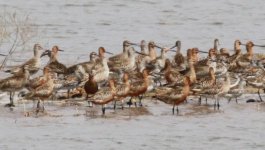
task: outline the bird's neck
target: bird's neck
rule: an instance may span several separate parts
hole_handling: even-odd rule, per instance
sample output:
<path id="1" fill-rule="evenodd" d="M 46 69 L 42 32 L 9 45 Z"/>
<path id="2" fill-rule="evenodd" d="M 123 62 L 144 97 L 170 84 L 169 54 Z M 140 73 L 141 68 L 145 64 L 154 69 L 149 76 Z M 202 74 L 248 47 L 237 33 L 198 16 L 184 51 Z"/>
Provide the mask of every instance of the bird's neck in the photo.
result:
<path id="1" fill-rule="evenodd" d="M 149 55 L 151 59 L 152 60 L 153 60 L 157 58 L 157 54 L 156 53 L 155 48 L 151 47 L 149 47 Z"/>

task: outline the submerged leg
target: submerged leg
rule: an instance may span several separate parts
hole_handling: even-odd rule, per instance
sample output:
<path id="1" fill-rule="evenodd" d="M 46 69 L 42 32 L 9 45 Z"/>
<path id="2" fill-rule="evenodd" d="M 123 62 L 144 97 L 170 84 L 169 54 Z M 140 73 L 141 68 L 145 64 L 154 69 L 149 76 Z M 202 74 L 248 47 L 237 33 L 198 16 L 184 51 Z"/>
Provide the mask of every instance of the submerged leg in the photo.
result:
<path id="1" fill-rule="evenodd" d="M 114 110 L 116 110 L 116 102 L 118 101 L 114 100 Z"/>
<path id="2" fill-rule="evenodd" d="M 102 108 L 102 115 L 105 115 L 105 105 L 103 103 Z"/>
<path id="3" fill-rule="evenodd" d="M 122 100 L 122 102 L 121 107 L 123 111 L 124 108 L 124 100 Z"/>
<path id="4" fill-rule="evenodd" d="M 36 115 L 39 113 L 40 109 L 40 100 L 38 100 L 37 105 L 36 111 Z"/>
<path id="5" fill-rule="evenodd" d="M 69 100 L 70 96 L 70 89 L 68 89 L 67 92 L 67 97 Z"/>
<path id="6" fill-rule="evenodd" d="M 260 89 L 258 89 L 258 93 L 260 100 L 260 102 L 264 102 L 263 101 L 260 94 Z"/>
<path id="7" fill-rule="evenodd" d="M 139 106 L 142 107 L 142 101 L 141 103 L 143 96 L 143 95 L 139 96 L 138 95 L 139 101 Z"/>
<path id="8" fill-rule="evenodd" d="M 200 96 L 198 101 L 198 105 L 201 105 L 201 96 Z"/>
<path id="9" fill-rule="evenodd" d="M 42 108 L 43 113 L 45 110 L 44 104 L 44 100 L 42 100 L 42 105 L 43 103 Z"/>
<path id="10" fill-rule="evenodd" d="M 177 115 L 179 115 L 179 110 L 177 105 L 176 112 L 177 110 Z"/>
<path id="11" fill-rule="evenodd" d="M 132 98 L 134 97 L 132 97 L 128 100 L 130 101 L 126 103 L 129 105 L 130 108 L 132 104 Z"/>
<path id="12" fill-rule="evenodd" d="M 10 92 L 10 103 L 6 104 L 5 107 L 14 107 L 15 106 L 13 100 L 15 93 L 16 92 Z"/>
<path id="13" fill-rule="evenodd" d="M 229 104 L 232 98 L 229 98 L 228 101 Z"/>
<path id="14" fill-rule="evenodd" d="M 173 115 L 174 115 L 175 109 L 175 105 L 174 103 L 172 110 Z"/>
<path id="15" fill-rule="evenodd" d="M 217 107 L 218 111 L 220 106 L 218 96 L 217 98 Z"/>
<path id="16" fill-rule="evenodd" d="M 214 110 L 216 110 L 217 97 L 215 96 L 214 106 Z"/>

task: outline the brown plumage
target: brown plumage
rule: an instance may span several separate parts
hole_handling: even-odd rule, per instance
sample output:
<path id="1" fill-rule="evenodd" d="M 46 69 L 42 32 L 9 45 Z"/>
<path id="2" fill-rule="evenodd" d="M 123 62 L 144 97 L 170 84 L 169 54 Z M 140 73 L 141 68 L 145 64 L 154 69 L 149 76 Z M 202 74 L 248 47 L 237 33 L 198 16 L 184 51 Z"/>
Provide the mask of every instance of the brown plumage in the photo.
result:
<path id="1" fill-rule="evenodd" d="M 43 71 L 43 75 L 30 80 L 28 85 L 26 87 L 29 89 L 27 90 L 31 90 L 35 89 L 40 86 L 46 82 L 49 75 L 49 71 L 50 69 L 46 67 L 44 67 Z"/>
<path id="2" fill-rule="evenodd" d="M 105 104 L 107 104 L 112 101 L 114 100 L 114 96 L 116 95 L 116 90 L 114 80 L 109 80 L 109 87 L 104 87 L 99 90 L 98 91 L 88 102 L 91 102 L 96 105 L 102 105 L 102 112 L 104 116 L 105 113 Z"/>
<path id="3" fill-rule="evenodd" d="M 219 106 L 219 101 L 218 97 L 226 94 L 230 89 L 231 85 L 230 78 L 228 73 L 226 73 L 226 76 L 223 82 L 223 80 L 216 81 L 216 83 L 211 86 L 203 88 L 199 93 L 202 95 L 214 97 L 215 98 L 214 109 L 216 108 L 216 104 L 218 109 L 219 109 L 220 105 Z"/>
<path id="4" fill-rule="evenodd" d="M 165 66 L 165 67 L 162 71 L 164 70 L 164 76 L 167 82 L 167 83 L 171 83 L 179 81 L 179 77 L 180 79 L 182 75 L 179 73 L 179 71 L 172 68 L 172 65 L 169 59 L 166 59 Z"/>
<path id="5" fill-rule="evenodd" d="M 58 51 L 63 51 L 61 50 L 60 50 L 58 46 L 53 46 L 52 50 L 50 51 L 48 50 L 43 53 L 42 56 L 46 55 L 50 56 L 50 58 L 49 63 L 44 67 L 47 67 L 51 69 L 51 72 L 54 72 L 58 74 L 66 74 L 67 72 L 67 67 L 63 64 L 59 62 L 57 56 L 58 58 Z"/>
<path id="6" fill-rule="evenodd" d="M 14 74 L 18 74 L 23 70 L 24 66 L 26 66 L 27 65 L 30 75 L 32 75 L 36 73 L 37 73 L 40 68 L 41 64 L 40 55 L 40 51 L 43 50 L 43 49 L 40 44 L 35 44 L 33 49 L 34 53 L 34 54 L 33 58 L 30 59 L 21 65 L 20 65 L 9 70 L 4 71 L 6 72 Z"/>
<path id="7" fill-rule="evenodd" d="M 146 51 L 146 44 L 145 40 L 142 40 L 140 45 L 141 51 L 142 54 L 147 54 Z M 141 55 L 139 54 L 136 58 L 136 63 L 140 64 L 144 59 L 144 57 L 147 57 L 144 55 Z"/>
<path id="8" fill-rule="evenodd" d="M 216 59 L 216 53 L 214 52 L 217 52 L 213 49 L 210 49 L 208 53 L 208 54 L 207 58 L 200 60 L 196 63 L 195 67 L 208 66 L 209 66 L 210 62 L 211 61 Z"/>
<path id="9" fill-rule="evenodd" d="M 147 70 L 145 69 L 144 69 L 142 74 L 142 78 L 138 79 L 137 81 L 133 81 L 131 84 L 130 88 L 130 92 L 129 92 L 128 96 L 131 96 L 131 100 L 134 97 L 138 97 L 139 97 L 139 98 L 140 100 L 140 104 L 141 106 L 141 101 L 142 97 L 140 97 L 139 96 L 143 94 L 147 91 L 149 84 L 148 74 L 149 74 Z M 131 105 L 131 101 L 130 99 L 129 105 Z"/>
<path id="10" fill-rule="evenodd" d="M 123 83 L 119 84 L 116 85 L 116 94 L 115 98 L 114 109 L 116 108 L 116 101 L 118 101 L 122 100 L 126 97 L 127 97 L 130 91 L 131 86 L 130 84 L 129 77 L 128 73 L 125 72 L 123 75 Z M 123 103 L 122 105 L 122 110 L 123 108 Z"/>
<path id="11" fill-rule="evenodd" d="M 10 103 L 5 106 L 9 107 L 14 106 L 13 99 L 16 91 L 18 91 L 24 88 L 28 83 L 30 74 L 29 75 L 28 65 L 24 65 L 22 69 L 19 73 L 5 79 L 2 79 L 0 82 L 0 90 L 5 92 L 9 92 L 10 94 Z"/>
<path id="12" fill-rule="evenodd" d="M 219 40 L 218 39 L 214 39 L 214 45 L 213 49 L 215 54 L 219 54 L 218 45 L 220 45 Z"/>
<path id="13" fill-rule="evenodd" d="M 114 62 L 115 64 L 116 61 L 120 61 L 122 59 L 127 59 L 128 57 L 128 47 L 131 45 L 137 45 L 133 43 L 132 43 L 129 41 L 125 40 L 124 42 L 123 40 L 123 52 L 114 56 L 110 57 L 109 60 L 110 62 Z"/>
<path id="14" fill-rule="evenodd" d="M 173 104 L 172 112 L 174 115 L 175 110 L 175 106 L 177 106 L 177 113 L 179 112 L 178 109 L 178 105 L 185 101 L 186 100 L 188 95 L 189 95 L 190 87 L 190 82 L 189 77 L 185 77 L 184 80 L 184 85 L 182 89 L 180 90 L 169 90 L 170 92 L 163 93 L 163 94 L 158 93 L 153 97 L 168 104 Z"/>
<path id="15" fill-rule="evenodd" d="M 246 47 L 247 53 L 242 55 L 239 59 L 238 61 L 243 62 L 249 62 L 253 60 L 253 54 L 254 50 L 253 52 L 254 43 L 251 41 L 250 41 L 246 43 Z"/>
<path id="16" fill-rule="evenodd" d="M 89 80 L 85 83 L 84 88 L 85 91 L 87 95 L 86 99 L 88 99 L 88 96 L 91 95 L 95 94 L 98 90 L 98 85 L 96 81 L 94 80 L 94 76 L 91 74 L 89 74 Z"/>
<path id="17" fill-rule="evenodd" d="M 148 48 L 149 56 L 150 61 L 155 60 L 157 58 L 156 49 L 155 50 L 156 44 L 152 41 L 151 40 L 148 44 Z"/>
<path id="18" fill-rule="evenodd" d="M 215 75 L 214 70 L 211 66 L 209 69 L 208 75 L 203 78 L 200 78 L 197 83 L 193 85 L 192 90 L 194 92 L 199 92 L 205 90 L 203 89 L 211 88 L 215 83 L 216 85 L 216 79 Z"/>
<path id="19" fill-rule="evenodd" d="M 182 53 L 181 52 L 181 41 L 176 41 L 176 45 L 177 49 L 176 55 L 174 57 L 174 61 L 177 67 L 181 67 L 182 63 L 183 65 L 185 61 L 185 59 Z"/>
<path id="20" fill-rule="evenodd" d="M 87 73 L 89 73 L 94 65 L 95 65 L 96 61 L 98 57 L 98 54 L 94 52 L 91 52 L 90 55 L 90 60 L 86 62 L 79 63 L 71 66 L 67 68 L 67 74 L 71 74 L 75 72 L 78 68 L 78 65 L 81 65 Z"/>
<path id="21" fill-rule="evenodd" d="M 35 89 L 31 91 L 31 92 L 27 94 L 25 98 L 31 100 L 38 100 L 37 108 L 36 112 L 38 113 L 40 108 L 39 105 L 40 107 L 40 101 L 43 101 L 50 98 L 53 94 L 54 88 L 54 81 L 51 76 L 50 71 L 50 69 L 48 68 L 46 68 L 46 74 L 47 78 L 46 82 L 39 86 Z M 44 107 L 43 105 L 43 109 L 44 111 Z"/>

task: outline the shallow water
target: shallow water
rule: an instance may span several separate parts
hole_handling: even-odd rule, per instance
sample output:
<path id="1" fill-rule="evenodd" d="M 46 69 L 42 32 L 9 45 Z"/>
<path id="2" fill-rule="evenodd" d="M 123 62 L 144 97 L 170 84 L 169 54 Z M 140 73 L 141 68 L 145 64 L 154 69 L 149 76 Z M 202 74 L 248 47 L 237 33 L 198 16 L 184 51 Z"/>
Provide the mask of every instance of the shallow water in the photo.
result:
<path id="1" fill-rule="evenodd" d="M 226 100 L 221 100 L 221 109 L 215 112 L 212 106 L 213 101 L 209 101 L 209 106 L 204 105 L 198 106 L 197 101 L 191 100 L 186 104 L 180 105 L 180 115 L 171 115 L 171 106 L 158 102 L 147 100 L 144 101 L 144 108 L 125 108 L 125 110 L 118 109 L 114 112 L 111 108 L 106 110 L 106 116 L 102 118 L 100 108 L 90 108 L 83 106 L 65 106 L 61 103 L 49 102 L 45 104 L 46 110 L 45 114 L 40 113 L 37 118 L 32 111 L 32 103 L 26 104 L 26 111 L 30 112 L 30 117 L 24 117 L 23 112 L 24 107 L 22 103 L 17 104 L 17 106 L 12 112 L 8 108 L 0 107 L 0 125 L 1 131 L 0 138 L 1 142 L 0 149 L 82 149 L 86 148 L 109 149 L 168 149 L 172 148 L 177 149 L 265 149 L 264 137 L 265 121 L 264 122 L 265 107 L 264 103 L 258 103 L 246 104 L 242 98 L 237 105 L 233 100 L 229 105 Z"/>
<path id="2" fill-rule="evenodd" d="M 92 51 L 96 51 L 99 46 L 104 46 L 107 50 L 117 53 L 121 51 L 122 41 L 126 39 L 136 42 L 144 39 L 148 41 L 153 40 L 163 46 L 172 46 L 176 40 L 181 40 L 183 51 L 191 47 L 198 47 L 205 51 L 212 47 L 214 38 L 219 38 L 221 46 L 232 49 L 234 40 L 239 38 L 243 43 L 251 39 L 258 44 L 265 44 L 264 29 L 265 20 L 264 1 L 260 0 L 255 1 L 239 0 L 230 1 L 224 0 L 217 1 L 207 0 L 190 0 L 182 1 L 170 0 L 166 1 L 150 0 L 128 0 L 124 1 L 118 0 L 111 1 L 107 0 L 96 1 L 76 0 L 48 0 L 42 1 L 26 0 L 0 0 L 0 10 L 22 12 L 29 15 L 39 27 L 39 34 L 29 45 L 29 51 L 22 57 L 19 49 L 13 58 L 25 59 L 32 55 L 31 47 L 36 41 L 48 48 L 56 44 L 66 51 L 60 54 L 60 61 L 69 65 L 81 61 L 88 59 L 88 54 Z M 72 107 L 49 112 L 56 115 L 37 117 L 23 117 L 23 107 L 21 106 L 12 112 L 5 108 L 1 107 L 0 130 L 0 149 L 86 149 L 90 148 L 105 149 L 168 149 L 172 148 L 179 149 L 265 149 L 264 136 L 265 123 L 263 106 L 258 104 L 246 104 L 242 100 L 239 105 L 233 103 L 228 105 L 224 100 L 220 112 L 212 112 L 212 108 L 205 107 L 201 108 L 188 104 L 180 107 L 183 114 L 179 116 L 171 116 L 171 106 L 160 103 L 146 102 L 147 108 L 152 114 L 136 116 L 128 116 L 103 118 L 99 117 L 93 118 L 73 114 L 82 114 L 86 111 L 82 109 L 77 113 L 77 109 Z M 254 48 L 258 52 L 262 52 L 263 48 Z M 58 108 L 46 106 L 48 110 Z M 1 53 L 5 53 L 5 49 L 0 49 Z M 43 65 L 48 61 L 44 58 Z"/>

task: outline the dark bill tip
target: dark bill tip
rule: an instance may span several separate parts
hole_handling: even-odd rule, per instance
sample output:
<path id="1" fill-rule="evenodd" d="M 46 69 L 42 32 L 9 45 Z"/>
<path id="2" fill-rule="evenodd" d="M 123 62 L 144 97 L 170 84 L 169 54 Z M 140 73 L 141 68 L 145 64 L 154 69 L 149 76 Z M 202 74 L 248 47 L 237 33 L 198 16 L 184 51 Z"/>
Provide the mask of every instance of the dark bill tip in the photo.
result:
<path id="1" fill-rule="evenodd" d="M 209 53 L 204 51 L 198 50 L 198 52 L 203 53 L 207 53 L 207 54 Z"/>
<path id="2" fill-rule="evenodd" d="M 45 55 L 50 55 L 51 51 L 50 50 L 46 50 L 46 51 L 42 53 L 40 57 L 47 56 Z"/>
<path id="3" fill-rule="evenodd" d="M 8 55 L 0 54 L 0 56 L 6 56 Z"/>
<path id="4" fill-rule="evenodd" d="M 135 52 L 135 53 L 146 56 L 147 56 L 149 55 L 136 51 Z"/>
<path id="5" fill-rule="evenodd" d="M 172 49 L 168 50 L 172 52 L 178 52 L 175 50 L 170 50 Z"/>
<path id="6" fill-rule="evenodd" d="M 154 46 L 158 48 L 160 49 L 162 49 L 164 48 L 156 45 Z"/>
<path id="7" fill-rule="evenodd" d="M 131 45 L 139 46 L 140 48 L 141 44 L 133 43 L 132 43 L 128 43 Z"/>

